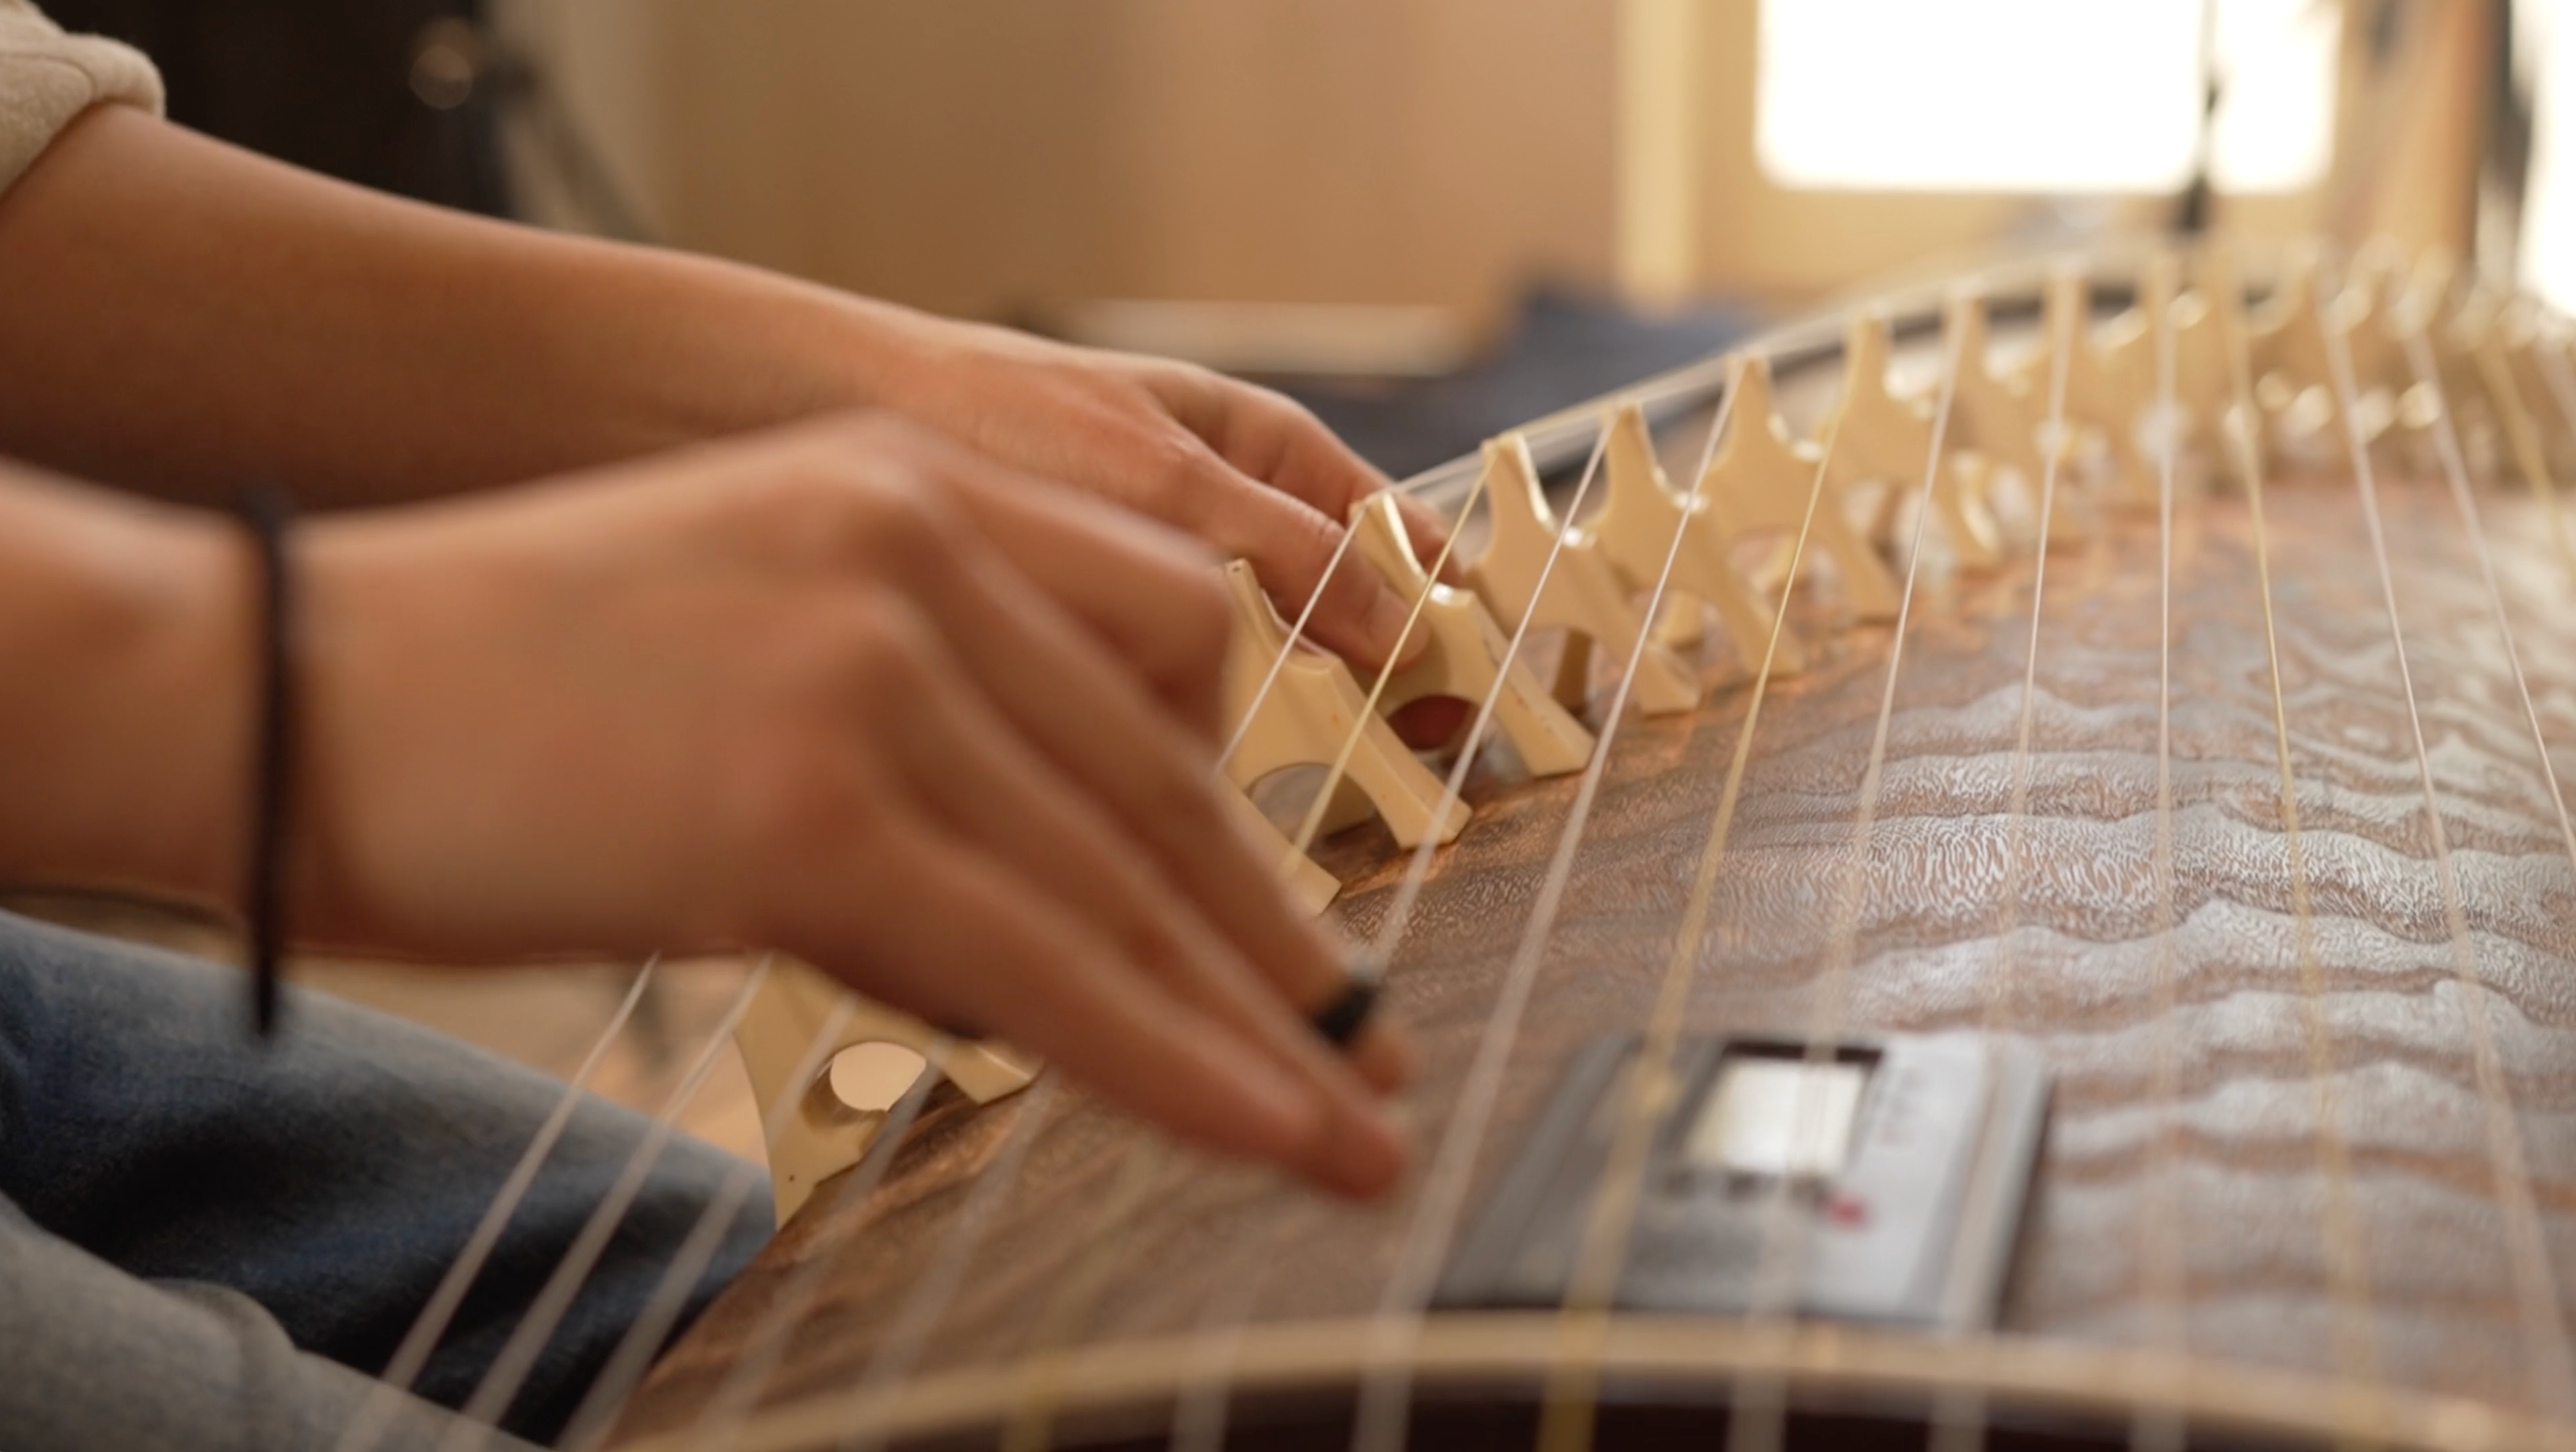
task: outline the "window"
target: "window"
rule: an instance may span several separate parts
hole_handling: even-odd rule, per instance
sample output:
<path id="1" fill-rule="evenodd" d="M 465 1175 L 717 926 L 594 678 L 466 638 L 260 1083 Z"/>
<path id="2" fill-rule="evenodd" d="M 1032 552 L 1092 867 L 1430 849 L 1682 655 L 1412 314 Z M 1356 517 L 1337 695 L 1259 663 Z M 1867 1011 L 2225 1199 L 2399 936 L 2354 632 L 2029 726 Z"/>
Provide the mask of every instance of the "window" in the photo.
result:
<path id="1" fill-rule="evenodd" d="M 1884 191 L 2126 193 L 2179 191 L 2191 175 L 2200 130 L 2203 6 L 2170 0 L 1763 0 L 1759 26 L 1756 151 L 1765 173 L 1788 187 Z M 2340 6 L 2330 0 L 2217 0 L 2214 53 L 2224 88 L 2213 134 L 2213 180 L 2222 192 L 2297 190 L 2322 178 L 2331 154 Z"/>
<path id="2" fill-rule="evenodd" d="M 2524 285 L 2560 311 L 2576 310 L 2576 22 L 2567 0 L 2516 6 L 2517 43 L 2534 65 L 2533 129 L 2519 255 Z"/>

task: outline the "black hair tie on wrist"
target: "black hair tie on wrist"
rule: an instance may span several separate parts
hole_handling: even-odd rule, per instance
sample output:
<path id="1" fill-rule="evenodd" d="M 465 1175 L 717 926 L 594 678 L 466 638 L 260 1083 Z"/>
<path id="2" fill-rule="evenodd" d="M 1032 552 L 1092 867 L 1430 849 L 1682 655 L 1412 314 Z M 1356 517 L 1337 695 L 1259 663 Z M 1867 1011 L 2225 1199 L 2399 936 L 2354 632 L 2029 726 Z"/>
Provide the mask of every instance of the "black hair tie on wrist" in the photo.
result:
<path id="1" fill-rule="evenodd" d="M 279 959 L 282 942 L 282 838 L 289 817 L 295 693 L 292 578 L 288 550 L 293 502 L 275 487 L 246 493 L 237 511 L 254 543 L 260 583 L 255 637 L 258 712 L 245 850 L 244 913 L 246 919 L 253 1030 L 264 1040 L 273 1034 L 279 1006 Z"/>

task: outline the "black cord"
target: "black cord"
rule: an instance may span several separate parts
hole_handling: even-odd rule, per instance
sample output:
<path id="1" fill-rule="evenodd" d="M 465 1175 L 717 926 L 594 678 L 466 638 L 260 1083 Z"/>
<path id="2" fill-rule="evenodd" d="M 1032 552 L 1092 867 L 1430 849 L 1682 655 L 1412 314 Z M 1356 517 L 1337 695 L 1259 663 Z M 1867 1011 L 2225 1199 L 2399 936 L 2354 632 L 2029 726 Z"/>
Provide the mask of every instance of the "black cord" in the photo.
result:
<path id="1" fill-rule="evenodd" d="M 245 852 L 244 908 L 254 1030 L 263 1040 L 273 1035 L 279 1007 L 279 962 L 283 933 L 283 834 L 290 814 L 295 690 L 292 575 L 287 544 L 294 512 L 291 499 L 275 488 L 261 488 L 246 494 L 238 513 L 254 542 L 260 582 L 256 628 L 257 718 Z"/>

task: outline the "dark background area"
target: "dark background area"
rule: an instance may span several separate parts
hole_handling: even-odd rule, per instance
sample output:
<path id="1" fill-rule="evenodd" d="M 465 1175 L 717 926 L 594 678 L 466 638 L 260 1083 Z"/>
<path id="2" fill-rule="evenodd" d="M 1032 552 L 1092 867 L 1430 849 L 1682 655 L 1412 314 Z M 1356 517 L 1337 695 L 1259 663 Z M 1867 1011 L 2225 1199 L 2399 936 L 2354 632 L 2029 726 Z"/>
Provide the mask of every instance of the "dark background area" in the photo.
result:
<path id="1" fill-rule="evenodd" d="M 493 215 L 511 214 L 511 194 L 497 139 L 502 87 L 491 84 L 478 0 L 41 0 L 47 13 L 66 29 L 111 35 L 144 50 L 162 70 L 172 118 L 201 131 L 333 176 L 406 196 Z"/>

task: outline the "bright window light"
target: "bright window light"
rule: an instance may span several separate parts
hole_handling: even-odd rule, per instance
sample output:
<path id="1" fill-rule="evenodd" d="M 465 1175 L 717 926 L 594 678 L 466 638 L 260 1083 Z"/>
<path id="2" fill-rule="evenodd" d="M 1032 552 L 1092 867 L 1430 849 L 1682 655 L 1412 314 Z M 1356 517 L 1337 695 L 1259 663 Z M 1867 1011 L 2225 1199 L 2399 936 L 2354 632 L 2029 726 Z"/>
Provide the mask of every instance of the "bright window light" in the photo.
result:
<path id="1" fill-rule="evenodd" d="M 2527 43 L 2536 66 L 2532 149 L 2526 181 L 2522 237 L 2518 251 L 2524 284 L 2558 311 L 2576 311 L 2576 22 L 2567 0 L 2552 0 L 2548 3 L 2516 7 L 2517 41 Z"/>
<path id="2" fill-rule="evenodd" d="M 1783 185 L 1825 189 L 1966 192 L 2124 193 L 2177 191 L 2190 179 L 2199 127 L 2202 6 L 2171 0 L 1763 0 L 1759 20 L 1756 150 L 1765 172 Z M 2218 0 L 2215 53 L 2225 84 L 2213 134 L 2213 180 L 2221 190 L 2241 193 L 2297 189 L 2320 179 L 2330 158 L 2340 7 L 2331 0 Z"/>

